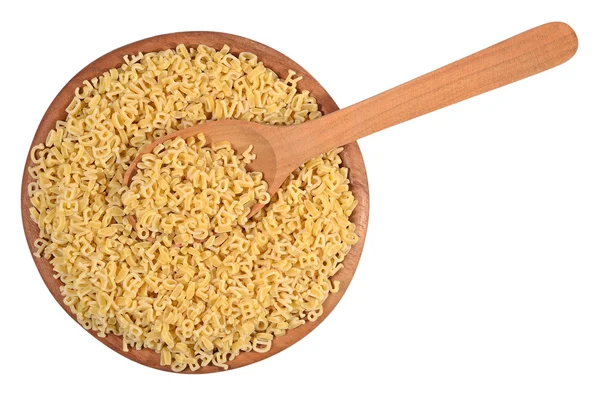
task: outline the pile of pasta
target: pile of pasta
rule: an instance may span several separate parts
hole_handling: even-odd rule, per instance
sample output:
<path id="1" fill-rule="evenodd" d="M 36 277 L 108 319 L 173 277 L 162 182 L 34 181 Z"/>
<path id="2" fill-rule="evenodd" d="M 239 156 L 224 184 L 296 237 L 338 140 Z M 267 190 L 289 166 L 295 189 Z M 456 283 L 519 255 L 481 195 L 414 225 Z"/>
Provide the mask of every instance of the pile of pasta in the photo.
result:
<path id="1" fill-rule="evenodd" d="M 63 300 L 84 328 L 93 330 L 101 337 L 111 333 L 122 337 L 124 350 L 149 348 L 160 354 L 161 363 L 175 371 L 194 370 L 210 364 L 227 368 L 227 363 L 244 351 L 268 352 L 274 338 L 321 316 L 325 299 L 340 288 L 334 278 L 351 246 L 358 240 L 350 215 L 357 203 L 349 187 L 348 170 L 341 165 L 341 147 L 315 158 L 295 170 L 260 212 L 248 219 L 246 209 L 250 201 L 269 201 L 259 175 L 246 173 L 244 167 L 251 159 L 250 153 L 236 154 L 223 142 L 206 149 L 201 136 L 185 142 L 175 140 L 145 161 L 146 170 L 139 174 L 138 185 L 123 186 L 124 173 L 141 148 L 162 135 L 210 120 L 233 118 L 272 124 L 296 124 L 322 116 L 315 99 L 308 92 L 297 89 L 298 76 L 292 71 L 282 79 L 250 53 L 230 54 L 227 45 L 219 51 L 203 45 L 190 49 L 180 44 L 176 49 L 125 57 L 123 65 L 85 83 L 76 91 L 64 121 L 58 121 L 44 143 L 35 146 L 31 151 L 30 215 L 40 228 L 36 255 L 48 259 L 62 285 Z M 184 176 L 180 167 L 168 168 L 163 157 L 179 148 L 188 162 Z M 191 185 L 195 195 L 186 195 L 190 188 L 177 192 L 178 183 Z M 148 176 L 163 176 L 150 191 Z M 194 158 L 194 154 L 204 154 L 204 164 Z M 204 183 L 201 173 L 211 176 Z"/>
<path id="2" fill-rule="evenodd" d="M 129 186 L 122 196 L 125 214 L 133 214 L 138 237 L 159 241 L 166 246 L 190 244 L 196 241 L 206 240 L 210 237 L 220 244 L 227 239 L 227 235 L 240 225 L 246 225 L 251 206 L 257 203 L 266 204 L 270 201 L 266 182 L 262 180 L 262 172 L 246 172 L 245 166 L 255 158 L 251 145 L 241 156 L 237 156 L 228 141 L 213 143 L 211 147 L 205 147 L 206 143 L 205 137 L 201 134 L 186 140 L 179 137 L 159 145 L 150 153 L 143 156 L 136 166 L 137 170 Z"/>

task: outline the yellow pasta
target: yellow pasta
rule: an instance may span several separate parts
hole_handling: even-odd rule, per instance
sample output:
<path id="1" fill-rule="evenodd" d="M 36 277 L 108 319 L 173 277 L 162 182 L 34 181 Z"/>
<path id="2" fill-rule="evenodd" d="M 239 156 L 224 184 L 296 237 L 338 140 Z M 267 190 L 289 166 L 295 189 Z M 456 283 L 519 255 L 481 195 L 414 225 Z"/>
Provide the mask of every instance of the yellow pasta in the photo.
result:
<path id="1" fill-rule="evenodd" d="M 145 155 L 137 165 L 137 171 L 128 187 L 122 195 L 123 213 L 135 215 L 136 229 L 149 231 L 152 239 L 168 246 L 173 242 L 178 245 L 186 245 L 194 242 L 207 240 L 205 245 L 209 247 L 219 247 L 226 241 L 233 230 L 247 224 L 251 206 L 263 199 L 266 204 L 270 199 L 267 191 L 267 183 L 262 180 L 262 174 L 258 172 L 247 173 L 245 169 L 248 160 L 252 159 L 250 148 L 241 155 L 236 155 L 228 142 L 217 142 L 208 147 L 202 134 L 185 140 L 178 137 L 159 146 L 153 153 Z M 115 228 L 111 226 L 100 230 L 98 234 L 106 234 L 106 230 Z M 192 268 L 188 273 L 193 275 L 196 271 Z M 243 245 L 236 242 L 236 249 Z"/>
<path id="2" fill-rule="evenodd" d="M 206 146 L 203 137 L 168 141 L 144 157 L 130 187 L 123 186 L 123 175 L 141 148 L 160 136 L 209 120 L 232 118 L 271 124 L 295 124 L 320 117 L 317 101 L 306 91 L 299 91 L 294 71 L 281 79 L 250 53 L 230 54 L 227 45 L 219 51 L 206 46 L 190 48 L 180 45 L 176 49 L 125 57 L 122 65 L 82 84 L 67 109 L 67 119 L 57 122 L 45 142 L 32 148 L 29 172 L 34 181 L 27 187 L 31 203 L 30 214 L 41 230 L 35 243 L 36 255 L 48 258 L 62 284 L 63 300 L 84 327 L 104 336 L 112 333 L 123 337 L 123 351 L 150 348 L 160 354 L 160 363 L 175 371 L 194 370 L 212 364 L 223 368 L 243 351 L 268 352 L 275 337 L 321 316 L 327 295 L 339 291 L 339 282 L 333 280 L 351 246 L 359 240 L 349 217 L 357 203 L 349 189 L 348 170 L 342 166 L 338 148 L 322 155 L 297 168 L 274 196 L 270 199 L 260 173 L 247 173 L 244 167 L 254 159 L 251 149 L 236 155 L 226 141 Z M 255 202 L 268 203 L 257 215 L 247 218 L 249 207 Z M 136 225 L 131 224 L 128 216 L 133 214 Z"/>

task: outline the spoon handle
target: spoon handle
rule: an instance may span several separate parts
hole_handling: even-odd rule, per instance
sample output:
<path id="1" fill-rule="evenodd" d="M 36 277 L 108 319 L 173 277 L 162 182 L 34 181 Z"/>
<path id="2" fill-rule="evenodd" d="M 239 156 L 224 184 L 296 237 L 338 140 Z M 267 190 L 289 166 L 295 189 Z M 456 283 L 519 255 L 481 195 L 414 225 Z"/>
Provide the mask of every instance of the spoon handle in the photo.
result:
<path id="1" fill-rule="evenodd" d="M 545 24 L 524 32 L 455 62 L 344 109 L 330 114 L 309 123 L 292 128 L 287 136 L 293 143 L 296 154 L 301 160 L 299 164 L 319 154 L 392 126 L 528 77 L 562 64 L 571 58 L 577 50 L 578 42 L 575 32 L 565 23 L 555 22 Z"/>

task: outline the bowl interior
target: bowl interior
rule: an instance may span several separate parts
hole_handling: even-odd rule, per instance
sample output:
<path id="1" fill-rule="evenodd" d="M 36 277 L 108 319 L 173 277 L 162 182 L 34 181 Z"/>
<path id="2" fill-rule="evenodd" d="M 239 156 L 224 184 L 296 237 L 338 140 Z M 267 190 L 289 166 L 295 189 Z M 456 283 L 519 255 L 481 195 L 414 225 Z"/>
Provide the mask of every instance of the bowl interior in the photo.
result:
<path id="1" fill-rule="evenodd" d="M 119 67 L 123 62 L 123 56 L 175 48 L 179 44 L 184 44 L 189 47 L 203 44 L 218 49 L 226 44 L 231 48 L 230 52 L 236 55 L 245 51 L 255 53 L 265 66 L 273 70 L 280 76 L 285 76 L 290 68 L 304 78 L 297 84 L 300 90 L 309 90 L 317 100 L 324 115 L 339 109 L 331 97 L 319 83 L 304 69 L 286 56 L 263 44 L 238 36 L 215 32 L 182 32 L 157 36 L 132 43 L 112 51 L 92 62 L 71 79 L 55 98 L 44 115 L 33 139 L 31 147 L 43 142 L 57 120 L 66 118 L 66 109 L 72 99 L 75 89 L 81 85 L 83 81 L 99 76 L 111 68 Z M 344 166 L 348 168 L 352 191 L 358 203 L 350 219 L 355 225 L 359 241 L 353 246 L 343 262 L 344 267 L 335 275 L 335 279 L 340 281 L 339 293 L 330 294 L 323 305 L 323 315 L 313 322 L 309 322 L 274 339 L 271 349 L 267 353 L 244 352 L 228 364 L 230 369 L 241 367 L 269 357 L 292 345 L 308 334 L 324 320 L 338 303 L 345 292 L 355 272 L 363 248 L 367 227 L 369 208 L 369 196 L 366 171 L 360 149 L 355 142 L 344 147 L 344 151 L 340 154 Z M 122 351 L 122 338 L 111 334 L 105 337 L 98 337 L 96 333 L 87 331 L 104 344 L 125 357 L 147 366 L 166 371 L 171 371 L 170 367 L 160 366 L 160 355 L 149 349 Z M 34 244 L 39 232 L 37 225 L 29 216 L 30 201 L 28 195 L 27 188 L 32 179 L 27 171 L 32 164 L 28 153 L 23 176 L 21 198 L 22 219 L 26 237 L 30 251 L 35 252 Z M 36 257 L 32 255 L 41 277 L 53 296 L 64 310 L 75 320 L 75 316 L 63 302 L 59 288 L 62 283 L 53 277 L 52 265 L 45 259 Z M 183 373 L 208 373 L 224 370 L 218 367 L 210 365 L 193 372 L 187 369 Z"/>

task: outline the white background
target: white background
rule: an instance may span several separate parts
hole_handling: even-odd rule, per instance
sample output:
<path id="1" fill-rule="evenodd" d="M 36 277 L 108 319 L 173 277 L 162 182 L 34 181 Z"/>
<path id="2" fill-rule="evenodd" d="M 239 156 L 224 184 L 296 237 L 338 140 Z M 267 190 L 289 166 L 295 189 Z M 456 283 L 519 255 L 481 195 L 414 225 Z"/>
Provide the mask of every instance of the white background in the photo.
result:
<path id="1" fill-rule="evenodd" d="M 600 29 L 590 1 L 368 1 L 341 6 L 324 1 L 194 1 L 40 2 L 4 2 L 2 6 L 1 116 L 4 141 L 2 157 L 2 275 L 0 332 L 3 376 L 0 397 L 22 397 L 39 394 L 48 397 L 137 397 L 338 398 L 354 394 L 409 398 L 598 398 L 600 394 L 600 140 L 599 115 Z M 156 34 L 188 30 L 214 30 L 242 35 L 272 46 L 301 64 L 318 79 L 342 108 L 532 27 L 555 19 L 569 23 L 579 35 L 580 51 L 571 61 L 553 70 L 390 129 L 360 141 L 370 181 L 371 218 L 362 260 L 351 286 L 336 310 L 317 330 L 291 348 L 259 364 L 223 373 L 199 376 L 177 375 L 145 368 L 109 350 L 77 326 L 54 301 L 40 279 L 26 246 L 20 220 L 19 199 L 21 175 L 30 142 L 44 111 L 62 86 L 86 64 L 116 47 Z"/>

